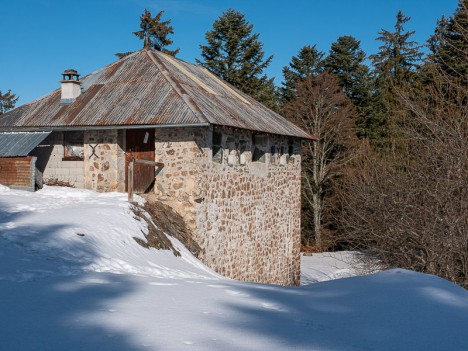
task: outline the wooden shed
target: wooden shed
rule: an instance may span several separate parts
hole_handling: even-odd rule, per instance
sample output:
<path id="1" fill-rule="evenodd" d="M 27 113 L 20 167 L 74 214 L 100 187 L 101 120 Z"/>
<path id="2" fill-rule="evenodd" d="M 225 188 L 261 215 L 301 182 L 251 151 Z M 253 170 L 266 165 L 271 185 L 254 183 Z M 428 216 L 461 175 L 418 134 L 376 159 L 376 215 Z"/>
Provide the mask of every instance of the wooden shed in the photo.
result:
<path id="1" fill-rule="evenodd" d="M 30 155 L 30 152 L 50 134 L 49 132 L 0 132 L 0 184 L 6 185 L 12 188 L 33 191 L 38 187 L 42 187 L 42 174 L 36 168 L 37 157 Z"/>

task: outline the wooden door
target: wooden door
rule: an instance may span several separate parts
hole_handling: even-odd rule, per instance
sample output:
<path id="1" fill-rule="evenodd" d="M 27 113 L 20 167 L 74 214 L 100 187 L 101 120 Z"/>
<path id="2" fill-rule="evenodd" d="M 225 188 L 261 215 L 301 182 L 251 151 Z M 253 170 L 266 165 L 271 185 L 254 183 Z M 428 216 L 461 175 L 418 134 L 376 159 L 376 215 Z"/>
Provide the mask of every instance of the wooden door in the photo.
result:
<path id="1" fill-rule="evenodd" d="M 132 158 L 142 160 L 155 161 L 155 129 L 130 129 L 126 131 L 126 148 L 125 177 L 126 181 L 125 183 L 126 191 L 128 191 L 128 167 L 129 163 Z M 151 190 L 154 185 L 155 177 L 155 167 L 143 164 L 134 163 L 134 181 L 133 189 L 134 193 L 145 193 Z"/>

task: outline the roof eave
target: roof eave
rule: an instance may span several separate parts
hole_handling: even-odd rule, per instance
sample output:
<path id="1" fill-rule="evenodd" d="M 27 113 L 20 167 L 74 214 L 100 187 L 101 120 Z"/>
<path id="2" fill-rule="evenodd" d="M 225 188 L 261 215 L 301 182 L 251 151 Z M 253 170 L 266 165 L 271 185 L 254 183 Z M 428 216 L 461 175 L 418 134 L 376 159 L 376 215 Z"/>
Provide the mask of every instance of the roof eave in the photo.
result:
<path id="1" fill-rule="evenodd" d="M 13 126 L 9 127 L 0 127 L 0 132 L 7 132 L 30 131 L 57 131 L 80 130 L 117 130 L 134 129 L 171 128 L 184 127 L 182 128 L 191 127 L 207 127 L 211 124 L 207 122 L 202 123 L 196 123 L 174 124 L 168 124 L 134 125 L 118 125 L 80 126 L 37 126 L 17 127 Z"/>

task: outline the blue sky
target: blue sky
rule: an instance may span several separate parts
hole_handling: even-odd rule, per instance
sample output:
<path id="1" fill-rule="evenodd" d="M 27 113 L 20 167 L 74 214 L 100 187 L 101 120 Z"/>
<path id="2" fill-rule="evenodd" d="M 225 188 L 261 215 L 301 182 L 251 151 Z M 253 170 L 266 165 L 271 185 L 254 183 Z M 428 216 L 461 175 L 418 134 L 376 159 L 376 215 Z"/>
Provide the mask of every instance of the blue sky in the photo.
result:
<path id="1" fill-rule="evenodd" d="M 2 92 L 10 89 L 20 97 L 19 104 L 26 103 L 59 87 L 60 74 L 64 69 L 75 68 L 82 74 L 87 74 L 116 60 L 114 53 L 141 49 L 142 43 L 131 33 L 139 29 L 139 15 L 147 8 L 155 15 L 161 9 L 166 10 L 164 19 L 171 19 L 175 32 L 173 38 L 175 46 L 181 49 L 178 58 L 191 62 L 200 57 L 199 45 L 204 43 L 204 34 L 212 28 L 212 24 L 229 6 L 244 13 L 248 21 L 254 25 L 254 31 L 259 33 L 266 55 L 274 55 L 273 62 L 266 72 L 279 85 L 282 79 L 281 70 L 303 46 L 316 44 L 320 50 L 327 52 L 333 42 L 341 35 L 351 35 L 357 38 L 368 55 L 375 53 L 380 45 L 375 39 L 382 28 L 392 30 L 397 11 L 401 9 L 411 20 L 405 29 L 416 31 L 414 39 L 422 43 L 433 33 L 437 19 L 453 14 L 458 0 L 292 0 L 288 1 L 246 0 L 231 1 L 215 0 L 22 0 L 13 1 L 0 0 L 0 31 L 2 38 L 0 46 L 0 88 Z"/>

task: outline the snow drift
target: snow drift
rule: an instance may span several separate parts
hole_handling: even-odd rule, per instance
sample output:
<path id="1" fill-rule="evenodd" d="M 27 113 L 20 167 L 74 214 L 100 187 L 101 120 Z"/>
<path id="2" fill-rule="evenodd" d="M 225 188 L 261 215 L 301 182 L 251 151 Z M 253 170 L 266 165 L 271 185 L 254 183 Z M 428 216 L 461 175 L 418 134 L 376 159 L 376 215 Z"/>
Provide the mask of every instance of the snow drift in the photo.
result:
<path id="1" fill-rule="evenodd" d="M 181 257 L 174 256 L 172 252 L 142 248 L 132 237 L 144 238 L 146 222 L 135 219 L 124 194 L 112 193 L 99 194 L 85 190 L 49 187 L 35 193 L 15 191 L 0 185 L 0 350 L 7 350 L 319 350 L 460 350 L 465 348 L 468 331 L 468 291 L 437 277 L 398 269 L 367 276 L 344 278 L 298 287 L 286 287 L 240 282 L 221 277 L 200 263 L 176 239 L 170 239 L 181 253 Z M 353 274 L 350 266 L 342 265 L 333 270 L 327 257 L 302 257 L 303 277 L 309 282 Z"/>

